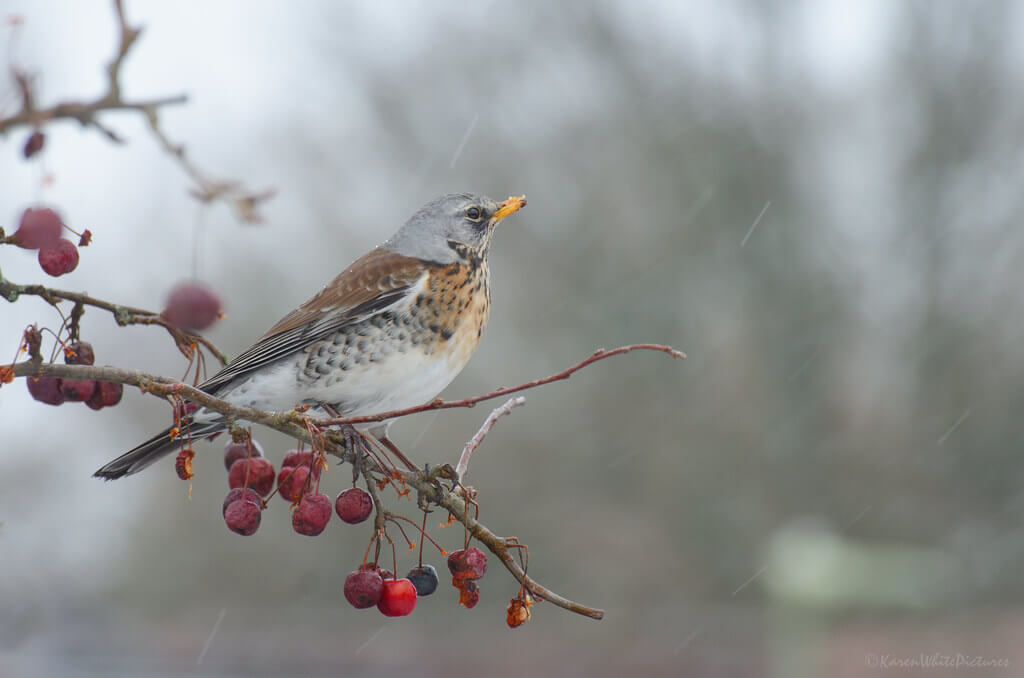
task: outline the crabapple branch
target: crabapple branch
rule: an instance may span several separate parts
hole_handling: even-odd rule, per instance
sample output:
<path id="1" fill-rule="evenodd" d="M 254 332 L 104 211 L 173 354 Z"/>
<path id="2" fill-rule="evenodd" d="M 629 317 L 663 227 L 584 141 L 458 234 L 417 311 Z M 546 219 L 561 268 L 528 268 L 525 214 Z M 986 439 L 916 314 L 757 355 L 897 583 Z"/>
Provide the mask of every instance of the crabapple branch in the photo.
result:
<path id="1" fill-rule="evenodd" d="M 0 385 L 16 377 L 41 376 L 82 380 L 109 381 L 138 386 L 142 391 L 161 397 L 178 396 L 224 415 L 230 419 L 242 419 L 267 426 L 299 440 L 313 443 L 312 429 L 302 424 L 311 424 L 320 428 L 326 425 L 379 421 L 380 417 L 311 419 L 296 411 L 274 413 L 233 405 L 172 378 L 117 368 L 46 363 L 36 358 L 0 368 Z M 445 509 L 461 523 L 500 560 L 517 581 L 536 598 L 546 600 L 561 608 L 595 619 L 603 618 L 603 611 L 580 604 L 559 595 L 530 578 L 509 553 L 509 540 L 495 534 L 473 516 L 458 484 L 459 474 L 448 466 L 453 488 L 449 490 L 440 483 L 436 472 L 394 470 L 394 474 L 428 501 Z M 398 417 L 432 409 L 471 407 L 479 402 L 569 378 L 575 372 L 602 359 L 636 350 L 654 350 L 682 359 L 684 354 L 667 346 L 654 344 L 636 344 L 609 350 L 600 350 L 566 370 L 516 386 L 502 388 L 483 395 L 456 401 L 434 401 L 423 406 L 385 413 L 384 418 Z M 518 396 L 495 409 L 465 448 L 470 449 L 479 444 L 497 419 L 525 400 Z M 341 432 L 327 431 L 319 442 L 328 453 L 344 457 L 345 442 Z M 468 460 L 465 450 L 459 465 L 463 474 Z"/>
<path id="2" fill-rule="evenodd" d="M 309 429 L 296 422 L 301 416 L 295 411 L 277 414 L 233 405 L 171 378 L 118 368 L 51 363 L 29 360 L 0 368 L 0 384 L 10 380 L 3 377 L 2 371 L 8 370 L 11 377 L 41 376 L 82 380 L 109 381 L 138 386 L 142 391 L 161 397 L 176 395 L 233 418 L 242 419 L 261 424 L 295 438 L 313 444 Z M 404 482 L 415 489 L 433 503 L 445 509 L 460 522 L 499 559 L 518 582 L 524 586 L 536 597 L 550 602 L 561 608 L 595 619 L 603 619 L 604 611 L 580 604 L 561 596 L 528 577 L 508 551 L 508 540 L 495 534 L 472 516 L 466 502 L 454 491 L 443 487 L 429 471 L 395 471 Z M 333 436 L 325 436 L 322 442 L 326 451 L 338 456 L 345 455 L 344 441 Z"/>
<path id="3" fill-rule="evenodd" d="M 171 335 L 179 349 L 185 356 L 190 358 L 193 347 L 198 343 L 204 347 L 224 365 L 228 363 L 227 357 L 211 342 L 203 337 L 184 332 L 168 321 L 158 313 L 134 307 L 116 304 L 81 293 L 51 288 L 39 284 L 19 285 L 4 278 L 0 273 L 0 296 L 13 304 L 22 295 L 38 296 L 51 305 L 55 306 L 62 301 L 74 302 L 76 308 L 90 306 L 110 312 L 119 326 L 136 325 L 157 325 L 162 327 Z M 115 378 L 107 381 L 117 381 Z"/>
<path id="4" fill-rule="evenodd" d="M 494 409 L 474 436 L 465 445 L 455 470 L 457 480 L 461 482 L 467 470 L 472 453 L 477 449 L 496 422 L 502 416 L 510 414 L 513 408 L 524 405 L 526 401 L 524 395 L 511 398 L 502 405 Z"/>

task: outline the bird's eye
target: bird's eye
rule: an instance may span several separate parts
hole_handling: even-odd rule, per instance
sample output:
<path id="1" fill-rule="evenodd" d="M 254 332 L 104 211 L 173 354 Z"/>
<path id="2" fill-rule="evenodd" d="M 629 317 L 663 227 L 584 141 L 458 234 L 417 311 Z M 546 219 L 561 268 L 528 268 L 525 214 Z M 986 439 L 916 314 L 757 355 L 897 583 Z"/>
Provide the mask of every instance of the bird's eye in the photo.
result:
<path id="1" fill-rule="evenodd" d="M 474 221 L 479 221 L 482 215 L 480 208 L 476 206 L 472 206 L 466 209 L 466 216 L 469 220 Z"/>

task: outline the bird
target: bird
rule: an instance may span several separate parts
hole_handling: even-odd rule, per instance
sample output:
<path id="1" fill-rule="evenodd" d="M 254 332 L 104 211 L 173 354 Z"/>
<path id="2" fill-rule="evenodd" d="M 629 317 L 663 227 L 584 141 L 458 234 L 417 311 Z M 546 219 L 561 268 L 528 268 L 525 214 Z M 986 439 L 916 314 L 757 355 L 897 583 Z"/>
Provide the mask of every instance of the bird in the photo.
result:
<path id="1" fill-rule="evenodd" d="M 497 224 L 526 205 L 525 196 L 511 197 L 501 202 L 473 193 L 450 193 L 434 199 L 415 212 L 392 237 L 354 261 L 310 299 L 283 317 L 251 346 L 197 388 L 234 405 L 278 412 L 308 405 L 311 414 L 351 417 L 378 414 L 425 403 L 439 394 L 465 366 L 481 340 L 490 314 L 489 250 Z M 172 426 L 99 468 L 93 476 L 111 480 L 139 472 L 182 446 Z M 228 429 L 226 417 L 209 409 L 197 409 L 178 423 L 194 440 L 208 438 Z M 361 428 L 396 452 L 386 435 L 391 419 Z"/>

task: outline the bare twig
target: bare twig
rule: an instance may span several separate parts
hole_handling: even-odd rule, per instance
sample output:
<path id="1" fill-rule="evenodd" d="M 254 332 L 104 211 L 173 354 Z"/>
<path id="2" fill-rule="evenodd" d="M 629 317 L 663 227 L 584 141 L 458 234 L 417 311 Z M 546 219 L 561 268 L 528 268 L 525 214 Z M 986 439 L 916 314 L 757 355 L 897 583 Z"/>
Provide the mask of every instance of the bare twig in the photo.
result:
<path id="1" fill-rule="evenodd" d="M 85 126 L 93 126 L 117 143 L 121 138 L 97 122 L 97 114 L 109 111 L 132 111 L 141 112 L 149 108 L 181 104 L 187 102 L 187 96 L 183 94 L 147 100 L 128 102 L 122 99 L 120 84 L 120 72 L 123 62 L 143 29 L 128 26 L 121 0 L 115 0 L 114 5 L 118 26 L 118 45 L 114 56 L 106 67 L 107 77 L 107 92 L 91 102 L 70 101 L 60 102 L 47 109 L 37 109 L 32 78 L 26 72 L 15 66 L 11 66 L 11 74 L 17 85 L 22 101 L 21 109 L 12 116 L 0 119 L 0 135 L 21 126 L 38 127 L 45 123 L 61 119 L 73 119 Z"/>
<path id="2" fill-rule="evenodd" d="M 681 359 L 687 358 L 685 354 L 666 345 L 652 344 L 633 344 L 609 350 L 600 349 L 584 360 L 558 373 L 511 387 L 503 387 L 481 395 L 454 401 L 444 401 L 439 398 L 419 406 L 389 411 L 375 415 L 341 418 L 322 419 L 317 421 L 317 425 L 323 426 L 377 422 L 427 411 L 444 409 L 473 407 L 476 403 L 497 398 L 514 393 L 530 389 L 560 380 L 566 380 L 574 373 L 593 363 L 613 356 L 625 354 L 635 350 L 650 350 L 665 353 L 674 358 Z"/>
<path id="3" fill-rule="evenodd" d="M 466 472 L 472 453 L 477 449 L 496 422 L 502 416 L 510 414 L 513 408 L 524 405 L 527 400 L 523 395 L 511 398 L 502 405 L 494 409 L 474 436 L 465 444 L 456 468 L 456 479 L 461 483 Z"/>
<path id="4" fill-rule="evenodd" d="M 140 100 L 126 101 L 122 95 L 120 79 L 122 65 L 142 32 L 142 28 L 129 25 L 121 0 L 114 0 L 115 15 L 118 23 L 118 44 L 113 57 L 106 66 L 107 91 L 92 101 L 63 101 L 46 108 L 38 108 L 33 78 L 21 68 L 11 65 L 10 70 L 21 104 L 20 109 L 8 117 L 0 117 L 0 135 L 23 126 L 39 128 L 48 123 L 59 120 L 73 120 L 85 127 L 92 127 L 114 143 L 123 143 L 122 137 L 99 119 L 101 114 L 126 111 L 142 114 L 146 119 L 153 134 L 164 149 L 172 156 L 195 183 L 197 187 L 191 193 L 202 202 L 222 201 L 228 204 L 240 220 L 250 223 L 262 222 L 262 218 L 258 211 L 259 206 L 274 195 L 274 188 L 254 192 L 238 182 L 212 179 L 187 158 L 183 145 L 171 142 L 158 123 L 158 111 L 164 107 L 185 104 L 189 98 L 184 94 Z"/>
<path id="5" fill-rule="evenodd" d="M 211 342 L 203 337 L 186 333 L 169 322 L 159 314 L 148 310 L 116 304 L 81 293 L 51 288 L 36 284 L 26 285 L 18 285 L 0 276 L 0 296 L 13 303 L 22 295 L 38 296 L 55 307 L 62 301 L 69 301 L 75 303 L 75 310 L 87 305 L 110 312 L 119 326 L 136 325 L 157 325 L 163 327 L 171 335 L 179 349 L 185 356 L 191 358 L 191 351 L 198 343 L 204 347 L 224 365 L 228 362 L 227 357 Z"/>

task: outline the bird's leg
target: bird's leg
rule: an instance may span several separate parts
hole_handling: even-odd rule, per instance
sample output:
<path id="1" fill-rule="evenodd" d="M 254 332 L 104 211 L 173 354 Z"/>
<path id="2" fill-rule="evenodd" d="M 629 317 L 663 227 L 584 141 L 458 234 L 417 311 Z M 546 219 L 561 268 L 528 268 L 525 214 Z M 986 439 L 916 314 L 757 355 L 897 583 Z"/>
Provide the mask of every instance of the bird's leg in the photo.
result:
<path id="1" fill-rule="evenodd" d="M 343 425 L 341 429 L 345 442 L 345 454 L 342 461 L 348 461 L 352 463 L 354 468 L 358 468 L 358 460 L 360 453 L 368 452 L 365 442 L 359 433 L 352 425 Z M 329 417 L 339 418 L 342 416 L 338 409 L 329 403 L 319 402 L 318 405 Z"/>

